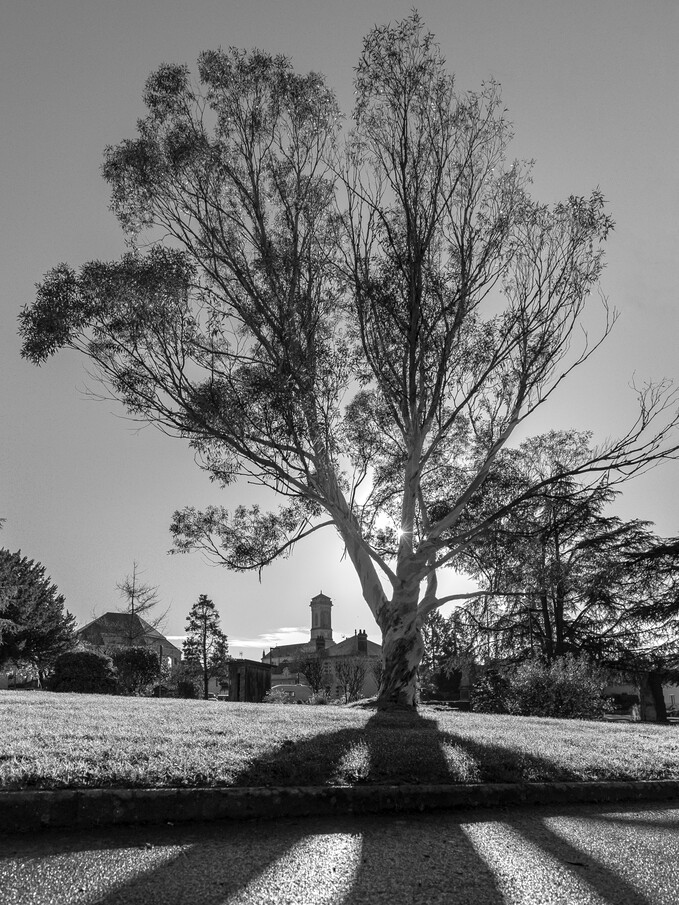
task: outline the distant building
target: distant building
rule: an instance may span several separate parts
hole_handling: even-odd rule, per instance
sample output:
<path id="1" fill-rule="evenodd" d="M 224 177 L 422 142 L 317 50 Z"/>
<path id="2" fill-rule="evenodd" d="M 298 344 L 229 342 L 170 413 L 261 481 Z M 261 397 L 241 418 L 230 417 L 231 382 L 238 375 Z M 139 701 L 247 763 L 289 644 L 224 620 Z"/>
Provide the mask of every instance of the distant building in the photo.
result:
<path id="1" fill-rule="evenodd" d="M 0 690 L 4 690 L 21 687 L 41 687 L 38 678 L 37 671 L 34 667 L 24 664 L 17 664 L 13 661 L 6 661 L 0 671 Z"/>
<path id="2" fill-rule="evenodd" d="M 381 646 L 369 640 L 365 631 L 361 630 L 339 642 L 334 642 L 332 634 L 332 599 L 321 592 L 311 600 L 311 624 L 309 641 L 296 644 L 281 645 L 270 649 L 268 653 L 263 652 L 262 662 L 272 665 L 271 686 L 284 685 L 306 680 L 297 668 L 300 661 L 311 656 L 322 660 L 324 675 L 323 688 L 336 698 L 343 694 L 344 687 L 338 672 L 341 663 L 365 667 L 365 672 L 360 697 L 371 697 L 377 693 L 378 682 L 375 674 L 382 660 Z"/>
<path id="3" fill-rule="evenodd" d="M 271 687 L 271 677 L 272 667 L 267 663 L 240 658 L 230 660 L 228 665 L 229 679 L 229 691 L 228 700 L 233 701 L 253 702 L 260 703 Z"/>
<path id="4" fill-rule="evenodd" d="M 76 632 L 78 640 L 88 649 L 110 652 L 117 647 L 141 646 L 153 649 L 157 654 L 170 668 L 180 663 L 182 652 L 160 632 L 136 614 L 121 612 L 108 612 L 97 618 Z"/>

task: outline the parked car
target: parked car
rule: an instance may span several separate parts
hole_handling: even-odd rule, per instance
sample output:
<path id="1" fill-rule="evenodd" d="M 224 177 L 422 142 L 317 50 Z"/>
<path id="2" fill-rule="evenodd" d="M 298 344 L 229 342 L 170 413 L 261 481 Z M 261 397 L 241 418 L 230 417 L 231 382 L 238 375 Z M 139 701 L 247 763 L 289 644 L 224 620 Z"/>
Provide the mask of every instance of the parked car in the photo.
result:
<path id="1" fill-rule="evenodd" d="M 272 686 L 271 693 L 277 692 L 285 695 L 289 697 L 291 701 L 298 703 L 306 703 L 312 695 L 312 691 L 310 687 L 302 684 L 281 684 Z"/>

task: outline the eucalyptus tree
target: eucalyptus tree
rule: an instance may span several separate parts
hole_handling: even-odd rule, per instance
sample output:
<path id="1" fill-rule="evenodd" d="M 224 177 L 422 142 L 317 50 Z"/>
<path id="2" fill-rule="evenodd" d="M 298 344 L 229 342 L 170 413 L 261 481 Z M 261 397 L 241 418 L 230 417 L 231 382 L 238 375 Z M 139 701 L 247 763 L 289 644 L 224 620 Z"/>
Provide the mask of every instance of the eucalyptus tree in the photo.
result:
<path id="1" fill-rule="evenodd" d="M 341 142 L 342 119 L 333 93 L 319 74 L 297 75 L 286 58 L 232 49 L 202 53 L 195 83 L 183 65 L 162 65 L 147 81 L 138 136 L 106 150 L 103 172 L 112 190 L 112 205 L 132 246 L 119 262 L 56 267 L 44 277 L 34 304 L 22 313 L 23 355 L 38 363 L 63 346 L 83 351 L 111 394 L 135 415 L 191 442 L 203 467 L 223 486 L 243 477 L 271 488 L 284 499 L 277 512 L 243 506 L 230 513 L 221 507 L 177 512 L 172 527 L 178 549 L 202 549 L 234 569 L 259 569 L 313 531 L 328 525 L 338 531 L 384 641 L 379 706 L 414 705 L 423 619 L 449 598 L 437 592 L 437 574 L 512 507 L 511 499 L 472 526 L 463 521 L 471 500 L 478 495 L 514 431 L 600 342 L 570 351 L 572 337 L 603 266 L 602 245 L 612 226 L 599 191 L 547 207 L 529 198 L 529 169 L 507 159 L 511 131 L 496 83 L 473 93 L 458 93 L 437 46 L 415 13 L 399 24 L 371 29 L 356 68 L 354 124 Z M 607 443 L 578 465 L 578 473 L 634 472 L 671 452 L 668 389 L 663 385 L 642 390 L 639 419 L 622 438 Z M 615 319 L 604 304 L 602 338 Z"/>

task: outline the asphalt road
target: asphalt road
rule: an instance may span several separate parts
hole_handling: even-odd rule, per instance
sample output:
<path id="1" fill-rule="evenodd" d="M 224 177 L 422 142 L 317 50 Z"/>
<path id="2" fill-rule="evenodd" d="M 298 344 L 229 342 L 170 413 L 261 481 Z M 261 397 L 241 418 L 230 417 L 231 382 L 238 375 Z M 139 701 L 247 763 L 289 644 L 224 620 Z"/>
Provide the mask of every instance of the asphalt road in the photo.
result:
<path id="1" fill-rule="evenodd" d="M 196 825 L 104 829 L 86 832 L 52 831 L 26 836 L 0 836 L 0 904 L 5 905 L 130 905 L 134 903 L 176 905 L 236 905 L 334 903 L 484 905 L 541 905 L 545 903 L 613 905 L 677 905 L 679 901 L 679 807 L 650 806 L 592 806 L 442 813 L 419 815 L 217 823 Z"/>

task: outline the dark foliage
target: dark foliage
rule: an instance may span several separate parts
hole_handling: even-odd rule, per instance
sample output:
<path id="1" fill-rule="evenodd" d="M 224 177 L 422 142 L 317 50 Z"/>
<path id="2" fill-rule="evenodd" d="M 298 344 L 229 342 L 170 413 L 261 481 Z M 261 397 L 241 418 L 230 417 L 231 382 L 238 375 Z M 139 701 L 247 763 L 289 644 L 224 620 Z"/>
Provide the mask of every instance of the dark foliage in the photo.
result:
<path id="1" fill-rule="evenodd" d="M 110 652 L 110 656 L 118 675 L 118 690 L 120 694 L 139 695 L 148 692 L 151 684 L 160 680 L 160 665 L 159 658 L 155 651 L 147 647 L 136 646 L 115 649 Z"/>
<path id="2" fill-rule="evenodd" d="M 187 636 L 183 646 L 184 657 L 187 666 L 195 668 L 196 673 L 201 676 L 202 695 L 206 700 L 208 696 L 208 684 L 211 677 L 216 677 L 222 686 L 228 681 L 228 662 L 229 658 L 228 639 L 220 627 L 220 616 L 213 601 L 203 594 L 192 607 L 188 615 L 186 626 Z"/>
<path id="3" fill-rule="evenodd" d="M 487 713 L 507 713 L 507 707 L 506 700 L 509 687 L 509 682 L 502 672 L 490 668 L 473 684 L 471 691 L 471 709 L 476 712 Z"/>
<path id="4" fill-rule="evenodd" d="M 72 651 L 59 656 L 56 660 L 49 685 L 51 690 L 59 692 L 69 692 L 111 694 L 117 693 L 117 674 L 110 657 L 93 651 Z"/>
<path id="5" fill-rule="evenodd" d="M 44 566 L 22 556 L 20 550 L 13 554 L 4 548 L 0 552 L 0 587 L 3 593 L 0 598 L 0 664 L 9 661 L 34 666 L 42 675 L 50 669 L 59 655 L 73 647 L 75 643 L 75 619 L 64 607 L 64 598 L 46 576 Z"/>
<path id="6" fill-rule="evenodd" d="M 569 655 L 549 661 L 533 658 L 499 672 L 489 671 L 474 686 L 472 692 L 472 709 L 478 712 L 510 713 L 515 715 L 583 719 L 601 719 L 605 713 L 611 710 L 610 701 L 603 695 L 610 675 L 583 657 L 578 658 Z"/>

